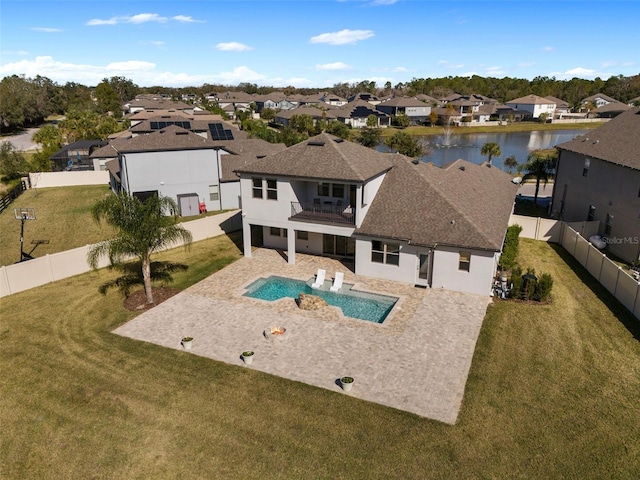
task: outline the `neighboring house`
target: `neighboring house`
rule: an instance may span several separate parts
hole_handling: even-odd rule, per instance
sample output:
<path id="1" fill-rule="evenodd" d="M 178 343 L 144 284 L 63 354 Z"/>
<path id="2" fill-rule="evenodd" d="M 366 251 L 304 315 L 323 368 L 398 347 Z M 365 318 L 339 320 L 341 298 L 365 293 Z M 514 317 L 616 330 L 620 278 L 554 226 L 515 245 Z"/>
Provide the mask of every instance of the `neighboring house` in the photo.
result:
<path id="1" fill-rule="evenodd" d="M 275 114 L 274 123 L 276 123 L 284 126 L 288 126 L 291 118 L 295 115 L 307 115 L 311 117 L 316 124 L 321 121 L 324 120 L 328 122 L 332 120 L 336 120 L 337 118 L 333 112 L 333 110 L 322 109 L 318 107 L 310 106 L 301 106 L 293 109 L 280 111 Z"/>
<path id="2" fill-rule="evenodd" d="M 440 101 L 435 98 L 425 94 L 417 94 L 415 98 L 433 107 L 436 107 L 440 105 Z"/>
<path id="3" fill-rule="evenodd" d="M 359 101 L 363 101 L 368 103 L 372 105 L 376 105 L 381 103 L 381 99 L 376 96 L 376 95 L 365 92 L 360 92 L 348 98 L 348 103 L 358 102 Z"/>
<path id="4" fill-rule="evenodd" d="M 584 105 L 592 104 L 595 108 L 599 108 L 613 102 L 619 102 L 611 97 L 601 93 L 596 94 L 592 95 L 581 100 L 581 103 Z"/>
<path id="5" fill-rule="evenodd" d="M 599 127 L 571 141 L 558 145 L 559 154 L 551 209 L 554 216 L 566 221 L 598 220 L 600 224 L 599 233 L 608 238 L 606 249 L 618 257 L 630 263 L 640 259 L 640 154 L 640 108 L 634 107 Z"/>
<path id="6" fill-rule="evenodd" d="M 445 168 L 414 161 L 400 154 L 385 154 L 324 133 L 236 170 L 240 177 L 243 218 L 244 254 L 251 257 L 251 232 L 256 229 L 262 233 L 264 246 L 284 250 L 289 263 L 296 263 L 296 252 L 340 258 L 352 264 L 355 274 L 425 286 L 489 295 L 517 189 L 507 174 L 498 169 L 459 160 Z"/>
<path id="7" fill-rule="evenodd" d="M 332 114 L 341 122 L 350 125 L 354 128 L 359 128 L 367 126 L 367 120 L 370 115 L 374 115 L 377 119 L 377 127 L 388 127 L 391 123 L 391 117 L 382 112 L 378 111 L 375 106 L 363 100 L 356 100 L 336 109 L 332 110 Z"/>
<path id="8" fill-rule="evenodd" d="M 284 144 L 271 144 L 259 139 L 247 139 L 244 132 L 232 131 L 220 123 L 209 124 L 210 129 L 205 138 L 176 125 L 170 125 L 150 133 L 125 140 L 116 141 L 96 152 L 92 159 L 100 166 L 102 162 L 110 173 L 110 182 L 113 192 L 126 191 L 143 199 L 154 193 L 170 197 L 178 202 L 180 216 L 195 215 L 199 213 L 199 204 L 203 201 L 208 211 L 240 208 L 240 186 L 238 177 L 232 175 L 233 169 L 246 165 L 258 159 L 286 148 Z"/>
<path id="9" fill-rule="evenodd" d="M 606 104 L 593 110 L 589 111 L 587 117 L 604 118 L 613 118 L 617 116 L 623 112 L 631 108 L 626 104 L 621 102 L 615 101 Z"/>
<path id="10" fill-rule="evenodd" d="M 258 113 L 262 111 L 265 107 L 274 110 L 288 110 L 294 108 L 297 104 L 287 99 L 283 92 L 272 92 L 272 93 L 263 95 L 255 96 L 254 101 Z"/>
<path id="11" fill-rule="evenodd" d="M 548 119 L 553 119 L 556 106 L 556 103 L 546 98 L 531 94 L 526 96 L 514 99 L 505 103 L 505 105 L 512 108 L 517 111 L 525 111 L 529 113 L 528 117 L 533 119 L 540 118 L 540 115 L 545 114 Z"/>
<path id="12" fill-rule="evenodd" d="M 125 144 L 130 137 L 123 139 L 112 139 L 109 144 L 96 149 L 90 154 L 90 158 L 93 165 L 93 171 L 103 171 L 107 170 L 107 162 L 118 159 L 118 152 L 117 148 Z"/>
<path id="13" fill-rule="evenodd" d="M 411 125 L 422 124 L 428 122 L 431 111 L 431 106 L 428 104 L 414 98 L 408 97 L 394 97 L 376 105 L 376 109 L 390 116 L 406 115 L 410 119 Z"/>
<path id="14" fill-rule="evenodd" d="M 627 105 L 631 107 L 638 106 L 640 106 L 640 96 L 638 97 L 636 97 L 628 101 Z"/>
<path id="15" fill-rule="evenodd" d="M 132 114 L 144 110 L 176 110 L 185 111 L 192 115 L 193 111 L 193 106 L 180 101 L 175 101 L 164 99 L 142 97 L 136 97 L 135 99 L 125 104 L 124 109 L 125 113 Z"/>
<path id="16" fill-rule="evenodd" d="M 554 112 L 556 118 L 561 118 L 565 115 L 571 113 L 571 105 L 567 102 L 563 100 L 556 97 L 550 96 L 545 96 L 544 98 L 556 104 L 555 110 L 555 114 Z"/>
<path id="17" fill-rule="evenodd" d="M 182 115 L 173 115 L 168 115 L 154 116 L 137 124 L 129 129 L 133 137 L 148 134 L 165 128 L 171 125 L 176 125 L 206 138 L 209 128 L 207 121 L 195 120 L 191 117 L 186 117 Z"/>
<path id="18" fill-rule="evenodd" d="M 79 140 L 64 147 L 50 157 L 52 164 L 52 171 L 69 171 L 94 170 L 93 160 L 90 157 L 93 151 L 109 143 L 101 140 Z"/>
<path id="19" fill-rule="evenodd" d="M 530 118 L 530 112 L 526 110 L 522 110 L 514 108 L 510 106 L 498 104 L 494 106 L 493 114 L 501 121 L 508 121 L 512 122 L 521 121 Z"/>

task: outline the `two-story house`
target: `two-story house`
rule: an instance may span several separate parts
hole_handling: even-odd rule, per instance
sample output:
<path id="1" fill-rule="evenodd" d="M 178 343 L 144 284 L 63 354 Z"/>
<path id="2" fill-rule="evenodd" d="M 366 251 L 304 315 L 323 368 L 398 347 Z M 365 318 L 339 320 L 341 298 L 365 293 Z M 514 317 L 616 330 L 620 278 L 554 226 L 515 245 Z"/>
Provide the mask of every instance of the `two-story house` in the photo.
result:
<path id="1" fill-rule="evenodd" d="M 238 169 L 243 215 L 244 254 L 251 257 L 252 230 L 257 229 L 262 232 L 264 246 L 284 250 L 289 263 L 296 263 L 296 252 L 342 258 L 352 263 L 356 274 L 426 286 L 489 295 L 517 189 L 510 181 L 510 177 L 499 169 L 458 160 L 444 169 L 412 160 L 402 155 L 382 153 L 324 133 Z"/>
<path id="2" fill-rule="evenodd" d="M 109 151 L 105 150 L 104 155 L 116 157 L 106 161 L 106 168 L 110 174 L 110 182 L 113 192 L 126 191 L 143 199 L 154 194 L 171 197 L 177 202 L 180 216 L 198 215 L 202 203 L 208 211 L 240 208 L 240 179 L 232 173 L 234 169 L 248 164 L 258 159 L 286 148 L 283 144 L 271 144 L 259 139 L 248 139 L 244 137 L 236 139 L 220 124 L 211 124 L 212 128 L 206 138 L 176 125 L 170 125 L 151 133 L 111 143 Z"/>
<path id="3" fill-rule="evenodd" d="M 526 96 L 514 99 L 510 101 L 506 102 L 506 106 L 511 107 L 516 110 L 525 111 L 529 113 L 529 118 L 538 119 L 541 115 L 545 115 L 549 119 L 553 119 L 556 106 L 555 102 L 546 98 L 531 94 Z"/>
<path id="4" fill-rule="evenodd" d="M 640 108 L 633 107 L 601 126 L 557 147 L 559 151 L 553 195 L 552 215 L 566 221 L 600 220 L 600 234 L 607 238 L 607 251 L 630 263 L 640 259 Z"/>
<path id="5" fill-rule="evenodd" d="M 410 97 L 393 97 L 376 105 L 376 109 L 390 116 L 406 115 L 410 120 L 413 125 L 426 123 L 429 120 L 429 116 L 431 112 L 431 105 Z"/>

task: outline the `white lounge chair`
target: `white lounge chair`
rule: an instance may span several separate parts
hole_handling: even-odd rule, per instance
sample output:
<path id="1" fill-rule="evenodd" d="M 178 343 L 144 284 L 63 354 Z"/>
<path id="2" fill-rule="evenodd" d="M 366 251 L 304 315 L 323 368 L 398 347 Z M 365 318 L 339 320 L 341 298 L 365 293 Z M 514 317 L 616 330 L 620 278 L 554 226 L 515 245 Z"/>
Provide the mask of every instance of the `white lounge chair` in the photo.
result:
<path id="1" fill-rule="evenodd" d="M 326 270 L 324 269 L 318 269 L 315 282 L 310 286 L 315 289 L 322 287 L 324 284 L 325 279 L 326 275 Z"/>
<path id="2" fill-rule="evenodd" d="M 333 284 L 330 288 L 330 291 L 335 292 L 339 291 L 342 287 L 344 278 L 344 273 L 342 272 L 337 272 L 335 276 Z"/>

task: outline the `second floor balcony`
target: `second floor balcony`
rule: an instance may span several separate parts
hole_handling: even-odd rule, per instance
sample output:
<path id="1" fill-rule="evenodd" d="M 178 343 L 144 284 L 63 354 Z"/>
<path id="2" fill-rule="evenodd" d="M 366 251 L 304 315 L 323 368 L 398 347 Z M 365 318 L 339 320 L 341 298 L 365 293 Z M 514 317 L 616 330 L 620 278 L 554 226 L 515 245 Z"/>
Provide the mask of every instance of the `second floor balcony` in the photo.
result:
<path id="1" fill-rule="evenodd" d="M 355 207 L 341 205 L 340 202 L 321 202 L 307 203 L 291 202 L 291 215 L 290 220 L 302 221 L 315 223 L 355 225 Z"/>

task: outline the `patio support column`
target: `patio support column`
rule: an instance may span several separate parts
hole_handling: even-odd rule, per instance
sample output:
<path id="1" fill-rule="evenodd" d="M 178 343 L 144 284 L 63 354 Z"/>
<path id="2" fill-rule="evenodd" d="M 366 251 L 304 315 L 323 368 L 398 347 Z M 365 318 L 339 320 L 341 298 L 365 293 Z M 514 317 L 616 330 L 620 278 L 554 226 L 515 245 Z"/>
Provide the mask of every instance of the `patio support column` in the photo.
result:
<path id="1" fill-rule="evenodd" d="M 295 239 L 296 241 L 295 233 L 295 229 L 291 228 L 287 228 L 287 245 L 288 249 L 287 253 L 288 263 L 291 264 L 295 264 Z"/>
<path id="2" fill-rule="evenodd" d="M 251 227 L 250 223 L 243 218 L 242 224 L 243 232 L 243 248 L 245 257 L 251 257 Z"/>

